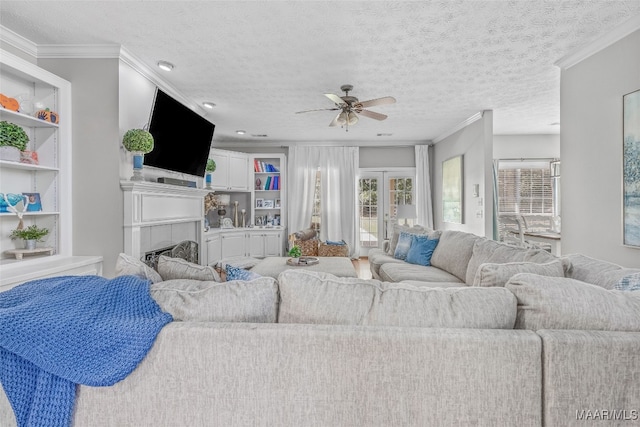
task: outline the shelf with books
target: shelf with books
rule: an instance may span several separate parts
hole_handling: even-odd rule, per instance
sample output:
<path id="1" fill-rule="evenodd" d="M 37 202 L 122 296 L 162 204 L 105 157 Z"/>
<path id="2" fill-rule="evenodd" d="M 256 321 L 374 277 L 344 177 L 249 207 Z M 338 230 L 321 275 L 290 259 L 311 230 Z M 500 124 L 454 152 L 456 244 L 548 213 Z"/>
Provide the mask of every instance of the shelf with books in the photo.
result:
<path id="1" fill-rule="evenodd" d="M 252 196 L 251 224 L 258 226 L 277 225 L 286 226 L 286 208 L 285 204 L 286 198 L 286 162 L 284 154 L 253 154 L 250 159 L 250 163 L 254 164 L 252 177 L 254 184 Z"/>

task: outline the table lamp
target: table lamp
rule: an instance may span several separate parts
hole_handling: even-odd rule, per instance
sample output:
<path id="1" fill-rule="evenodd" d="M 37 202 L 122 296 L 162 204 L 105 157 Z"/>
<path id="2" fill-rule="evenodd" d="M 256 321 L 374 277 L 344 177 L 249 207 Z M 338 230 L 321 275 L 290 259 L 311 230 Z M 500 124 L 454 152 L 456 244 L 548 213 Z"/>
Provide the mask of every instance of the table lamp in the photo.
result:
<path id="1" fill-rule="evenodd" d="M 417 215 L 416 214 L 416 209 L 415 205 L 410 205 L 404 204 L 406 205 L 397 205 L 396 216 L 397 220 L 398 219 L 404 218 L 404 225 L 407 226 L 409 225 L 406 219 L 415 219 Z"/>

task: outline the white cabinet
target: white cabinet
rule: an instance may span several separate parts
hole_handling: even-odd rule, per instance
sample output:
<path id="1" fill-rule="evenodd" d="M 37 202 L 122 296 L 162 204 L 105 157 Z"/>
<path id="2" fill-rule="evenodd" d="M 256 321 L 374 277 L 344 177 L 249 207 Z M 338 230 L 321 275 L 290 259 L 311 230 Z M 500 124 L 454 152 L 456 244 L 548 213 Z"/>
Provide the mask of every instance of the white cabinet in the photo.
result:
<path id="1" fill-rule="evenodd" d="M 249 162 L 247 153 L 242 153 L 216 149 L 211 149 L 210 156 L 216 163 L 216 169 L 212 174 L 212 188 L 219 190 L 249 191 L 248 179 L 249 175 L 249 170 L 248 168 Z"/>
<path id="2" fill-rule="evenodd" d="M 206 236 L 206 265 L 211 265 L 217 261 L 222 258 L 221 245 L 221 237 L 219 233 L 216 232 Z"/>
<path id="3" fill-rule="evenodd" d="M 248 256 L 260 258 L 270 256 L 281 256 L 282 250 L 282 231 L 260 230 L 256 230 L 248 233 Z"/>
<path id="4" fill-rule="evenodd" d="M 39 196 L 41 209 L 26 211 L 23 217 L 24 226 L 36 225 L 49 230 L 46 240 L 37 247 L 51 247 L 55 255 L 25 255 L 21 261 L 4 251 L 22 248 L 22 241 L 10 241 L 9 233 L 18 226 L 19 218 L 12 212 L 0 212 L 0 286 L 29 279 L 76 271 L 87 262 L 101 269 L 102 257 L 73 257 L 72 200 L 71 86 L 69 82 L 47 71 L 4 50 L 0 50 L 0 93 L 12 98 L 21 97 L 20 111 L 15 112 L 0 107 L 0 121 L 6 121 L 21 126 L 29 138 L 26 150 L 37 153 L 38 164 L 29 164 L 0 159 L 0 192 L 18 194 L 35 193 Z M 33 104 L 38 104 L 58 113 L 59 123 L 55 124 L 35 117 L 35 110 L 41 110 Z M 17 207 L 22 209 L 22 202 Z"/>
<path id="5" fill-rule="evenodd" d="M 221 257 L 223 258 L 239 256 L 244 256 L 246 252 L 245 237 L 245 232 L 230 232 L 226 233 L 222 233 L 221 238 Z"/>

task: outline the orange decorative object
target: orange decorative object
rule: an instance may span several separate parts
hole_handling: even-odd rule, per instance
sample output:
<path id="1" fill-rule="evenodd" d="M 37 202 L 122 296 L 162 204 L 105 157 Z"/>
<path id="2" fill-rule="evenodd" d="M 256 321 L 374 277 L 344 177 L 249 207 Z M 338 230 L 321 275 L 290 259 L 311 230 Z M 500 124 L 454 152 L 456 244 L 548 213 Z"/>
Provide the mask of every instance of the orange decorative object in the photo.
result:
<path id="1" fill-rule="evenodd" d="M 36 112 L 36 117 L 39 119 L 51 122 L 52 123 L 57 124 L 59 121 L 59 115 L 55 112 L 53 112 L 48 108 L 44 110 L 40 110 Z"/>
<path id="2" fill-rule="evenodd" d="M 15 98 L 11 98 L 6 96 L 2 94 L 0 94 L 0 105 L 6 109 L 17 112 L 19 109 L 19 103 Z"/>

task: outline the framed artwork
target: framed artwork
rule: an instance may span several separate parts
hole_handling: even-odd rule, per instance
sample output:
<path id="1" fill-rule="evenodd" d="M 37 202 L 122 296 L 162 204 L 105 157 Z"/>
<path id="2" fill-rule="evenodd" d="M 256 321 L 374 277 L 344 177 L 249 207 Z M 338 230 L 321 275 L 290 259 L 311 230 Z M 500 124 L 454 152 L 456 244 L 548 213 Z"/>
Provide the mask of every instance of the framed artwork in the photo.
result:
<path id="1" fill-rule="evenodd" d="M 264 200 L 264 202 L 263 206 L 265 209 L 268 208 L 273 208 L 274 206 L 274 200 L 270 199 L 272 200 Z"/>
<path id="2" fill-rule="evenodd" d="M 273 224 L 274 226 L 278 226 L 281 225 L 281 216 L 280 214 L 276 214 L 275 216 L 274 214 L 274 220 Z"/>
<path id="3" fill-rule="evenodd" d="M 443 221 L 451 223 L 463 224 L 463 205 L 462 201 L 463 191 L 463 155 L 458 155 L 442 162 L 442 189 L 443 211 Z"/>
<path id="4" fill-rule="evenodd" d="M 263 208 L 264 206 L 264 199 L 260 198 L 256 198 L 256 208 Z"/>
<path id="5" fill-rule="evenodd" d="M 276 199 L 275 202 L 275 208 L 280 208 L 281 206 L 281 199 Z"/>
<path id="6" fill-rule="evenodd" d="M 31 212 L 42 211 L 42 207 L 40 194 L 38 193 L 22 193 L 23 195 L 24 196 L 28 198 L 29 203 L 26 210 L 27 212 Z"/>
<path id="7" fill-rule="evenodd" d="M 640 90 L 623 95 L 623 244 L 640 248 Z"/>

